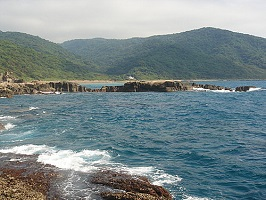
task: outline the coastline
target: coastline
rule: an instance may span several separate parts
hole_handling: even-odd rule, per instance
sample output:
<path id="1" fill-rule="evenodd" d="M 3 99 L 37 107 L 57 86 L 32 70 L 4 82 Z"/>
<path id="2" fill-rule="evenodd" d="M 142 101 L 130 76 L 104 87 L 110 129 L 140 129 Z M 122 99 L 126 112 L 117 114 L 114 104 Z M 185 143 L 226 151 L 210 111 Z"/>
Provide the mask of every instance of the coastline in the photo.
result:
<path id="1" fill-rule="evenodd" d="M 123 83 L 135 81 L 148 82 L 162 82 L 169 81 L 186 82 L 207 82 L 224 81 L 265 81 L 266 79 L 160 79 L 142 80 L 138 80 L 134 79 L 134 80 L 98 80 L 64 80 L 68 82 L 82 83 L 86 84 L 95 83 Z M 51 81 L 43 81 L 46 82 L 51 82 Z M 56 82 L 54 81 L 52 79 L 52 83 L 53 82 Z"/>
<path id="2" fill-rule="evenodd" d="M 69 199 L 63 191 L 65 186 L 61 186 L 69 179 L 69 171 L 67 170 L 60 169 L 51 165 L 43 164 L 37 161 L 39 155 L 31 155 L 8 153 L 0 153 L 0 200 L 30 200 L 34 199 L 43 200 L 49 199 L 53 200 L 60 199 Z M 145 200 L 154 200 L 158 199 L 167 200 L 172 200 L 172 196 L 166 189 L 161 186 L 153 185 L 146 177 L 129 174 L 124 172 L 114 171 L 106 169 L 104 169 L 88 174 L 84 173 L 88 189 L 90 192 L 89 196 L 93 196 L 96 199 L 115 199 L 138 200 L 140 199 Z M 86 199 L 86 194 L 81 194 L 79 198 Z M 77 173 L 82 173 L 80 172 L 70 172 L 70 174 Z M 91 190 L 92 187 L 95 191 Z M 82 189 L 87 189 L 83 187 Z"/>
<path id="3" fill-rule="evenodd" d="M 184 80 L 160 80 L 140 81 L 132 80 L 125 82 L 116 82 L 114 81 L 100 82 L 100 80 L 95 80 L 91 81 L 85 80 L 73 80 L 68 82 L 64 81 L 56 81 L 52 82 L 40 81 L 34 81 L 29 83 L 3 82 L 0 83 L 0 97 L 5 97 L 10 98 L 14 95 L 29 94 L 62 94 L 62 92 L 164 92 L 187 91 L 193 91 L 194 89 L 221 90 L 233 91 L 233 89 L 228 87 L 219 86 L 211 84 L 199 84 L 192 80 L 182 81 Z M 235 88 L 235 91 L 247 91 L 251 88 L 255 88 L 255 86 L 239 86 Z M 102 84 L 101 88 L 87 88 L 86 84 L 96 84 L 98 83 Z"/>
<path id="4" fill-rule="evenodd" d="M 68 82 L 72 82 L 80 84 L 84 84 L 99 83 L 123 83 L 127 82 L 126 80 L 124 81 L 107 80 L 68 80 Z"/>

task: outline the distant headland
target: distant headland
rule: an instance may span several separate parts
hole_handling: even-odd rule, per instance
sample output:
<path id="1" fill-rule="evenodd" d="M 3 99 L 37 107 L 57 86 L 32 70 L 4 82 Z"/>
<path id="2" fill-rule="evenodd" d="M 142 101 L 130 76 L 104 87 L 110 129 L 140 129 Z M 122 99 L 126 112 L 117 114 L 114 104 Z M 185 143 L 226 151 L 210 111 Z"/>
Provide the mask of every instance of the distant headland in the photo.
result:
<path id="1" fill-rule="evenodd" d="M 43 81 L 38 81 L 24 82 L 21 80 L 14 78 L 11 72 L 7 72 L 0 74 L 0 97 L 5 97 L 10 98 L 14 95 L 31 94 L 59 94 L 67 92 L 164 92 L 187 91 L 191 91 L 196 89 L 213 90 L 220 90 L 233 91 L 233 89 L 231 88 L 213 85 L 207 84 L 198 84 L 193 82 L 176 80 L 169 80 L 147 81 L 130 81 L 126 82 L 121 86 L 104 86 L 98 89 L 94 89 L 88 88 L 75 82 L 65 81 L 49 81 L 51 82 Z M 235 91 L 247 91 L 251 88 L 256 88 L 253 86 L 241 86 L 236 88 L 235 87 Z"/>

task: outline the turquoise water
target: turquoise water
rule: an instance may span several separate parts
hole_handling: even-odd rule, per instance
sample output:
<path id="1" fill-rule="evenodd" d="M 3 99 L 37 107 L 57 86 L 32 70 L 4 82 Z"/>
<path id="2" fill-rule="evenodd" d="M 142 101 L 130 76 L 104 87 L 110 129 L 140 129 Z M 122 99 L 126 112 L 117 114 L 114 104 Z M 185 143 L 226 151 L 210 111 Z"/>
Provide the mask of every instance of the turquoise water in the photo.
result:
<path id="1" fill-rule="evenodd" d="M 8 129 L 0 132 L 0 152 L 8 152 L 30 154 L 39 154 L 38 161 L 50 164 L 69 171 L 90 173 L 101 168 L 109 168 L 115 170 L 122 170 L 134 174 L 147 175 L 154 184 L 161 185 L 168 189 L 175 199 L 266 199 L 266 81 L 221 81 L 223 82 L 211 82 L 216 85 L 234 87 L 244 85 L 254 85 L 262 89 L 250 92 L 184 92 L 162 93 L 83 93 L 55 95 L 28 95 L 16 96 L 11 99 L 0 99 L 0 122 Z M 66 188 L 69 199 L 78 199 L 72 188 Z M 70 176 L 69 181 L 78 185 L 78 180 Z M 86 191 L 87 199 L 94 199 L 89 197 L 91 191 Z"/>

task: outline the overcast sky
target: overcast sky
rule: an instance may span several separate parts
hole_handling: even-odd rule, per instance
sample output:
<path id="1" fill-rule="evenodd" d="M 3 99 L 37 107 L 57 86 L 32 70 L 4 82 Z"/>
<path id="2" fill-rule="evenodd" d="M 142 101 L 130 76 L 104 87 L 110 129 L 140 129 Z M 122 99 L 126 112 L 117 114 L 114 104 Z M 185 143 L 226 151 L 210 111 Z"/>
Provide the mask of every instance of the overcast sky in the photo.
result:
<path id="1" fill-rule="evenodd" d="M 121 39 L 136 37 L 145 37 L 155 35 L 178 33 L 203 27 L 215 27 L 258 36 L 266 38 L 266 0 L 0 0 L 0 30 L 22 32 L 39 36 L 45 39 L 55 42 L 61 42 L 72 39 L 83 38 L 93 38 L 97 37 Z"/>

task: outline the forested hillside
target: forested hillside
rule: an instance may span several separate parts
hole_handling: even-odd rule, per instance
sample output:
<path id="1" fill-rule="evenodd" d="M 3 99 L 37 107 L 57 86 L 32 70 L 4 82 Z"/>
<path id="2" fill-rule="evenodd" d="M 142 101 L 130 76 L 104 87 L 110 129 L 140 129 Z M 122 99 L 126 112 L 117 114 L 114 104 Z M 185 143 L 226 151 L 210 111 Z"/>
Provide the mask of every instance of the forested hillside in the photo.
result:
<path id="1" fill-rule="evenodd" d="M 104 76 L 94 73 L 93 74 L 93 69 L 97 66 L 88 61 L 85 62 L 80 58 L 69 52 L 63 48 L 59 45 L 40 38 L 39 37 L 26 34 L 22 33 L 10 32 L 0 32 L 0 72 L 8 71 L 12 71 L 16 77 L 21 78 L 28 80 L 35 79 L 49 80 L 54 79 L 92 79 L 96 77 L 102 77 Z"/>
<path id="2" fill-rule="evenodd" d="M 175 34 L 159 36 L 154 36 L 147 38 L 135 38 L 123 40 L 97 39 L 74 40 L 65 42 L 61 45 L 65 48 L 86 60 L 87 59 L 91 60 L 99 66 L 101 66 L 95 69 L 99 72 L 115 76 L 132 75 L 139 79 L 171 78 L 176 79 L 203 79 L 266 79 L 266 39 L 219 29 L 211 28 L 203 28 L 201 29 Z"/>
<path id="3" fill-rule="evenodd" d="M 43 39 L 37 36 L 14 32 L 0 32 L 0 72 L 8 71 L 12 71 L 17 78 L 29 80 L 38 79 L 44 80 L 67 79 L 123 79 L 130 75 L 140 79 L 266 79 L 266 39 L 219 29 L 211 28 L 204 28 L 176 34 L 119 40 L 103 39 L 99 38 L 67 41 L 60 45 Z"/>

